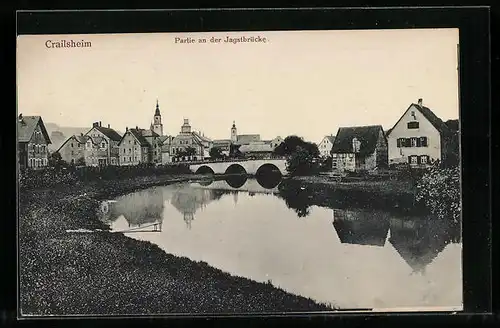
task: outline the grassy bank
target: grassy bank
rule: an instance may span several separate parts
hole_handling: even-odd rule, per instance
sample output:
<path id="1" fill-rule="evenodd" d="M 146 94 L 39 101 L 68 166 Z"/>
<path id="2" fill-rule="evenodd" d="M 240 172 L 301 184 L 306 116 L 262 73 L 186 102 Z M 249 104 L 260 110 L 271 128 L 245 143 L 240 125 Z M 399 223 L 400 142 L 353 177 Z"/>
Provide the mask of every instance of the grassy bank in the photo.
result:
<path id="1" fill-rule="evenodd" d="M 23 315 L 118 314 L 201 313 L 233 313 L 331 310 L 331 308 L 308 299 L 290 294 L 269 284 L 258 283 L 244 278 L 232 276 L 208 265 L 166 253 L 158 247 L 150 243 L 129 238 L 120 233 L 109 232 L 107 227 L 96 218 L 99 201 L 144 188 L 200 178 L 192 175 L 162 175 L 133 177 L 117 180 L 75 181 L 74 185 L 60 184 L 46 189 L 38 188 L 20 191 L 19 210 L 20 307 Z M 69 229 L 101 229 L 104 231 L 91 233 L 67 233 Z"/>
<path id="2" fill-rule="evenodd" d="M 401 214 L 412 212 L 413 214 L 426 212 L 425 208 L 415 203 L 415 187 L 410 180 L 396 179 L 392 180 L 386 179 L 376 179 L 372 180 L 362 179 L 345 179 L 340 182 L 332 178 L 324 176 L 298 176 L 284 179 L 279 187 L 281 196 L 291 204 L 296 204 L 300 207 L 315 205 L 333 208 L 348 208 L 371 209 L 382 210 Z"/>

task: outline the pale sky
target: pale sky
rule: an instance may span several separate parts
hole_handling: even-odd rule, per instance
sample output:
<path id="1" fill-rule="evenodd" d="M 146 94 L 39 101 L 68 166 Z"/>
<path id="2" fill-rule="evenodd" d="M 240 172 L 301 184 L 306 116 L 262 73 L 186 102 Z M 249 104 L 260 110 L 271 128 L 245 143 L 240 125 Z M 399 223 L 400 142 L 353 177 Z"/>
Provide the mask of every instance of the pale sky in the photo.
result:
<path id="1" fill-rule="evenodd" d="M 123 132 L 127 126 L 149 128 L 158 97 L 165 134 L 178 134 L 184 118 L 189 118 L 192 128 L 214 139 L 229 139 L 231 123 L 235 120 L 239 134 L 260 134 L 264 140 L 279 136 L 298 135 L 318 144 L 325 135 L 336 133 L 339 127 L 380 124 L 386 129 L 391 128 L 411 103 L 423 98 L 424 105 L 430 108 L 443 120 L 459 118 L 457 59 L 458 29 L 406 29 L 398 30 L 241 32 L 80 35 L 19 35 L 17 49 L 17 75 L 18 111 L 24 115 L 41 115 L 44 121 L 70 127 L 90 127 L 95 120 Z M 213 43 L 175 44 L 175 37 L 199 38 L 253 36 L 266 36 L 268 43 Z M 46 48 L 46 40 L 91 40 L 91 48 Z"/>

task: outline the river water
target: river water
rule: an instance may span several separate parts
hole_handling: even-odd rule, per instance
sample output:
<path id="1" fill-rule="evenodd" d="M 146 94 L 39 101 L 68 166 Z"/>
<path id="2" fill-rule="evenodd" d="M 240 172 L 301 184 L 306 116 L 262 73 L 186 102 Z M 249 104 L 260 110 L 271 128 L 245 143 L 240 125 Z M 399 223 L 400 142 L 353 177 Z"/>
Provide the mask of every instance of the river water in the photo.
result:
<path id="1" fill-rule="evenodd" d="M 123 196 L 102 206 L 103 217 L 115 231 L 122 231 L 129 237 L 152 242 L 169 253 L 204 262 L 229 273 L 261 282 L 269 282 L 291 293 L 307 297 L 345 309 L 375 308 L 382 310 L 460 310 L 462 306 L 462 283 L 460 230 L 446 222 L 408 215 L 401 215 L 373 209 L 345 208 L 341 209 L 306 205 L 294 206 L 294 200 L 280 195 L 278 184 L 243 178 L 234 178 L 226 180 L 179 184 L 152 188 Z M 298 188 L 292 192 L 299 195 L 305 188 Z"/>

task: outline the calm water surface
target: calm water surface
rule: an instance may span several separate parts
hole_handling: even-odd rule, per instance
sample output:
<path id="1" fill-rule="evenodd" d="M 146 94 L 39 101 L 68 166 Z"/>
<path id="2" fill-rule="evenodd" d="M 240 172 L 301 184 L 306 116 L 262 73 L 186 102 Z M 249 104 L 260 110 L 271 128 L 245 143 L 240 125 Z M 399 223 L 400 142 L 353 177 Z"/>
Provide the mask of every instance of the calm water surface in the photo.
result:
<path id="1" fill-rule="evenodd" d="M 462 307 L 462 283 L 460 230 L 442 222 L 410 216 L 396 216 L 387 212 L 371 210 L 326 208 L 304 204 L 294 206 L 294 200 L 281 197 L 276 183 L 234 177 L 226 181 L 181 184 L 154 188 L 130 194 L 103 204 L 104 219 L 111 224 L 113 231 L 123 231 L 130 237 L 155 243 L 169 253 L 207 263 L 229 273 L 261 282 L 270 282 L 290 292 L 344 308 Z M 297 195 L 305 191 L 299 187 L 293 194 Z"/>

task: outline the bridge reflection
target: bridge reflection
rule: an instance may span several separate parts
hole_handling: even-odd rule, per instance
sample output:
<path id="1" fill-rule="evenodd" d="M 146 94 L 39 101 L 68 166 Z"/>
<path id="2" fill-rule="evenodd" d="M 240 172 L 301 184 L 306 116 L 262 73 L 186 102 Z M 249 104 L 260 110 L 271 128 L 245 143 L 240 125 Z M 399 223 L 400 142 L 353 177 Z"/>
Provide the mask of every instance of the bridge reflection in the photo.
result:
<path id="1" fill-rule="evenodd" d="M 266 173 L 264 174 L 258 174 L 253 178 L 249 178 L 245 175 L 240 175 L 238 174 L 226 176 L 223 180 L 208 179 L 192 184 L 194 187 L 198 187 L 206 189 L 233 191 L 245 191 L 252 194 L 257 194 L 261 193 L 266 194 L 273 194 L 279 192 L 278 187 L 282 179 L 281 174 Z"/>

